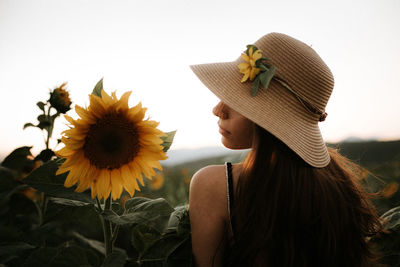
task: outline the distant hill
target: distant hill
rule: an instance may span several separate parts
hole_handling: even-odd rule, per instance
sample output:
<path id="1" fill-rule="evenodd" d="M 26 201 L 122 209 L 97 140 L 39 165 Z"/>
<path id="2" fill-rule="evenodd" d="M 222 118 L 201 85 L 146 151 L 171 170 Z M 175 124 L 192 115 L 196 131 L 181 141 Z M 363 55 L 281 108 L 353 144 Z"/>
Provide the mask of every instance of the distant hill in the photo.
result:
<path id="1" fill-rule="evenodd" d="M 400 140 L 395 141 L 368 141 L 344 142 L 333 144 L 328 144 L 329 146 L 338 148 L 341 154 L 358 163 L 362 165 L 381 164 L 390 161 L 396 160 L 400 161 Z"/>
<path id="2" fill-rule="evenodd" d="M 161 162 L 163 165 L 170 166 L 199 160 L 208 158 L 221 157 L 233 155 L 240 155 L 244 153 L 247 153 L 246 150 L 232 150 L 222 147 L 203 147 L 201 148 L 185 149 L 169 150 L 167 153 L 168 159 Z"/>
<path id="3" fill-rule="evenodd" d="M 349 138 L 342 142 L 336 143 L 328 143 L 327 145 L 331 147 L 338 148 L 341 154 L 362 165 L 367 164 L 375 163 L 379 164 L 385 162 L 395 160 L 400 160 L 400 140 L 392 141 L 378 141 L 372 140 L 364 141 L 361 139 Z M 245 154 L 249 150 L 232 150 L 221 147 L 207 147 L 203 148 L 185 149 L 172 150 L 168 151 L 168 159 L 162 162 L 166 165 L 174 165 L 206 158 L 214 158 L 222 156 L 232 156 Z"/>

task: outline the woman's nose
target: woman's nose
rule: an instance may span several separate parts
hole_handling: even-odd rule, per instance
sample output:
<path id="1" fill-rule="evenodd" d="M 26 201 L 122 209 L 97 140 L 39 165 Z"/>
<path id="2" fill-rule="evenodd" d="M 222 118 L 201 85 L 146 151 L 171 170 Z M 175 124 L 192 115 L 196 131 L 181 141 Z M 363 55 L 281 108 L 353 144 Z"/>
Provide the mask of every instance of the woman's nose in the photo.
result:
<path id="1" fill-rule="evenodd" d="M 221 100 L 213 109 L 213 114 L 218 117 L 222 119 L 227 119 L 228 117 L 226 110 L 226 106 Z"/>

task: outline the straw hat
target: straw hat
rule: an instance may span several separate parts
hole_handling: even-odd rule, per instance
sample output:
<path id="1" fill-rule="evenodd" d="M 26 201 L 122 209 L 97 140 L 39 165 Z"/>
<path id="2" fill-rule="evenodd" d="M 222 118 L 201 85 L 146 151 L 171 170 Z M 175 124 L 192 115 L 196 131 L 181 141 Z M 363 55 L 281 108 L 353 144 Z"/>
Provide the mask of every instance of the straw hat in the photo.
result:
<path id="1" fill-rule="evenodd" d="M 275 75 L 267 88 L 260 88 L 255 96 L 252 96 L 252 81 L 241 82 L 243 75 L 237 66 L 245 60 L 241 57 L 232 62 L 193 65 L 191 68 L 201 81 L 219 98 L 230 107 L 268 131 L 282 141 L 306 162 L 315 167 L 325 167 L 330 160 L 326 145 L 321 135 L 318 123 L 326 118 L 325 108 L 332 91 L 334 84 L 333 76 L 330 70 L 314 50 L 308 45 L 287 35 L 276 33 L 270 33 L 259 39 L 254 45 L 261 50 L 263 56 L 268 58 L 272 65 L 276 67 Z"/>

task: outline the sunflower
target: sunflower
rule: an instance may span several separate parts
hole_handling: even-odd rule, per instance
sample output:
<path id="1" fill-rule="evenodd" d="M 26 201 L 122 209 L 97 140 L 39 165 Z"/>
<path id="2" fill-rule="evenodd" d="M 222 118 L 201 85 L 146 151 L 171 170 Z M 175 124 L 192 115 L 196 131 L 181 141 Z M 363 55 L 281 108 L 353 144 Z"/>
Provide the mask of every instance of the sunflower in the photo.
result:
<path id="1" fill-rule="evenodd" d="M 61 139 L 65 146 L 55 153 L 60 157 L 66 158 L 65 162 L 60 166 L 56 174 L 69 172 L 64 184 L 67 188 L 77 184 L 76 192 L 82 192 L 90 187 L 92 198 L 97 197 L 107 199 L 110 194 L 114 200 L 120 197 L 124 188 L 132 197 L 136 190 L 140 191 L 138 181 L 144 186 L 143 176 L 150 178 L 155 175 L 154 169 L 162 169 L 159 161 L 167 158 L 163 149 L 161 137 L 166 134 L 156 128 L 159 123 L 144 118 L 146 110 L 140 103 L 129 109 L 128 102 L 131 92 L 124 93 L 118 101 L 114 91 L 111 96 L 101 89 L 101 97 L 91 94 L 89 107 L 86 109 L 76 105 L 75 110 L 80 118 L 75 120 L 65 114 L 65 117 L 70 124 L 70 129 L 64 131 Z"/>
<path id="2" fill-rule="evenodd" d="M 239 64 L 238 66 L 240 73 L 244 74 L 244 75 L 241 81 L 242 83 L 247 81 L 248 78 L 252 82 L 256 76 L 260 71 L 260 69 L 256 65 L 257 60 L 261 59 L 262 55 L 261 50 L 257 49 L 255 46 L 250 46 L 246 53 L 241 54 L 242 59 L 246 62 L 244 62 Z"/>
<path id="3" fill-rule="evenodd" d="M 57 88 L 56 88 L 50 93 L 50 97 L 49 101 L 52 107 L 54 107 L 59 113 L 63 113 L 63 114 L 70 110 L 70 106 L 72 102 L 71 102 L 68 91 L 67 92 L 66 87 L 67 83 L 66 82 L 62 84 Z"/>

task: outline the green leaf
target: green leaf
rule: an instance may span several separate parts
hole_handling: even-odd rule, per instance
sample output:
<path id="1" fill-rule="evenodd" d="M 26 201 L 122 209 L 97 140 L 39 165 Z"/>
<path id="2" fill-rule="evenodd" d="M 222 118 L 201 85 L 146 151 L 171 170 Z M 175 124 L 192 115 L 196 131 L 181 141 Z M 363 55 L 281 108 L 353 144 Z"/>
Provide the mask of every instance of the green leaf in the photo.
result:
<path id="1" fill-rule="evenodd" d="M 141 197 L 135 197 L 130 199 L 125 202 L 125 208 L 127 213 L 132 213 L 142 211 L 154 212 L 158 212 L 161 214 L 169 214 L 175 210 L 170 206 L 166 200 L 162 198 L 152 199 Z"/>
<path id="2" fill-rule="evenodd" d="M 68 199 L 62 198 L 51 197 L 49 200 L 54 201 L 52 202 L 59 204 L 59 205 L 70 206 L 77 207 L 89 205 L 91 204 L 84 202 L 81 201 Z"/>
<path id="3" fill-rule="evenodd" d="M 75 231 L 85 235 L 86 236 L 94 237 L 102 235 L 102 231 L 101 224 L 99 219 L 99 215 L 96 211 L 94 205 L 75 206 L 67 205 L 62 204 L 53 202 L 51 198 L 48 203 L 46 211 L 44 220 L 45 224 L 54 223 L 58 224 L 57 233 L 62 229 L 65 231 L 70 233 Z"/>
<path id="4" fill-rule="evenodd" d="M 269 70 L 264 64 L 260 64 L 260 65 L 256 67 L 260 68 L 261 72 L 268 71 Z M 258 59 L 257 62 L 259 61 Z M 260 75 L 263 73 L 259 74 Z"/>
<path id="5" fill-rule="evenodd" d="M 396 230 L 400 228 L 400 206 L 393 208 L 383 214 L 381 217 L 386 223 L 385 222 L 384 226 L 386 230 Z"/>
<path id="6" fill-rule="evenodd" d="M 162 146 L 164 147 L 163 151 L 166 152 L 167 152 L 172 144 L 173 141 L 176 133 L 176 129 L 175 131 L 167 132 L 166 131 L 166 136 L 161 137 L 161 138 L 163 141 Z"/>
<path id="7" fill-rule="evenodd" d="M 57 167 L 62 164 L 63 160 L 53 160 L 44 164 L 35 170 L 26 177 L 23 181 L 27 184 L 40 191 L 45 193 L 49 196 L 62 198 L 81 201 L 87 203 L 94 204 L 95 202 L 91 197 L 89 193 L 87 192 L 78 193 L 74 191 L 74 188 L 68 188 L 64 187 L 64 182 L 68 173 L 64 173 L 60 175 L 56 175 Z"/>
<path id="8" fill-rule="evenodd" d="M 110 221 L 118 225 L 138 224 L 145 223 L 160 232 L 164 230 L 168 223 L 169 216 L 174 210 L 167 202 L 165 199 L 159 198 L 154 200 L 143 198 L 136 197 L 129 200 L 125 203 L 126 210 L 124 214 L 120 216 L 114 212 L 109 210 L 102 213 L 102 215 L 105 219 Z"/>
<path id="9" fill-rule="evenodd" d="M 90 266 L 87 253 L 87 250 L 80 247 L 74 245 L 69 247 L 67 243 L 65 247 L 60 248 L 59 247 L 57 256 L 54 259 L 53 257 L 52 266 L 63 266 L 67 267 L 74 266 Z"/>
<path id="10" fill-rule="evenodd" d="M 0 214 L 2 214 L 9 208 L 8 204 L 7 204 L 11 197 L 14 193 L 19 192 L 28 188 L 30 186 L 23 184 L 22 184 L 15 179 L 14 175 L 11 170 L 0 165 Z"/>
<path id="11" fill-rule="evenodd" d="M 190 225 L 189 210 L 187 205 L 183 205 L 175 208 L 175 210 L 171 215 L 168 224 L 167 232 L 175 231 L 178 235 L 186 234 L 190 233 Z"/>
<path id="12" fill-rule="evenodd" d="M 154 243 L 150 248 L 146 251 L 141 260 L 142 266 L 153 266 L 149 263 L 165 264 L 161 266 L 190 266 L 192 255 L 191 244 L 189 235 L 183 237 L 179 237 L 175 235 L 171 234 L 167 234 Z"/>
<path id="13" fill-rule="evenodd" d="M 26 129 L 28 127 L 35 127 L 37 126 L 31 123 L 26 123 L 25 125 L 24 123 L 23 129 Z"/>
<path id="14" fill-rule="evenodd" d="M 37 118 L 39 122 L 45 122 L 49 123 L 50 119 L 50 117 L 46 115 L 42 114 L 37 117 Z"/>
<path id="15" fill-rule="evenodd" d="M 40 101 L 39 102 L 38 101 L 36 105 L 43 111 L 45 111 L 45 103 L 44 103 Z"/>
<path id="16" fill-rule="evenodd" d="M 39 122 L 39 124 L 35 127 L 37 127 L 43 130 L 44 129 L 48 128 L 51 124 L 50 117 L 46 115 L 42 114 L 37 117 L 37 118 Z"/>
<path id="17" fill-rule="evenodd" d="M 114 250 L 111 254 L 106 257 L 102 266 L 103 267 L 123 267 L 127 259 L 127 256 L 125 251 L 121 250 Z"/>
<path id="18" fill-rule="evenodd" d="M 12 190 L 19 185 L 19 184 L 14 177 L 14 176 L 11 170 L 2 166 L 0 166 L 0 192 L 4 192 L 7 191 Z"/>
<path id="19" fill-rule="evenodd" d="M 97 240 L 87 238 L 80 234 L 76 232 L 74 232 L 71 234 L 79 240 L 79 241 L 88 246 L 94 249 L 100 253 L 104 255 L 105 255 L 105 250 L 104 243 Z"/>
<path id="20" fill-rule="evenodd" d="M 34 161 L 28 158 L 28 156 L 32 156 L 31 152 L 30 151 L 32 147 L 33 146 L 25 146 L 18 148 L 11 152 L 4 160 L 1 164 L 3 166 L 12 170 L 16 171 L 18 175 L 28 172 L 32 170 L 34 166 Z"/>
<path id="21" fill-rule="evenodd" d="M 252 96 L 255 97 L 258 91 L 260 84 L 260 80 L 259 75 L 254 79 L 252 87 Z"/>
<path id="22" fill-rule="evenodd" d="M 80 247 L 75 245 L 70 245 L 66 242 L 64 245 L 56 249 L 47 247 L 38 249 L 31 254 L 29 258 L 25 261 L 24 266 L 56 266 L 60 267 L 81 266 L 93 266 L 93 264 L 100 264 L 99 260 L 95 254 L 91 251 Z"/>
<path id="23" fill-rule="evenodd" d="M 270 82 L 275 74 L 276 70 L 275 66 L 271 66 L 269 70 L 264 72 L 259 75 L 260 77 L 261 84 L 262 84 L 264 88 L 268 88 Z"/>
<path id="24" fill-rule="evenodd" d="M 252 50 L 253 53 L 257 50 L 259 49 L 254 45 L 247 45 L 246 55 L 249 56 L 250 47 L 251 48 L 253 48 L 253 52 Z"/>
<path id="25" fill-rule="evenodd" d="M 31 253 L 24 263 L 23 266 L 51 266 L 51 262 L 53 259 L 57 254 L 57 250 L 56 248 L 44 247 L 45 248 L 40 248 Z"/>
<path id="26" fill-rule="evenodd" d="M 148 226 L 148 225 L 139 224 L 132 228 L 131 233 L 131 243 L 136 250 L 138 251 L 140 256 L 142 256 L 148 248 L 154 244 L 159 238 L 160 240 L 161 235 L 158 231 Z"/>
<path id="27" fill-rule="evenodd" d="M 97 83 L 94 88 L 92 92 L 92 94 L 97 96 L 101 98 L 101 91 L 103 88 L 103 78 L 101 78 Z"/>
<path id="28" fill-rule="evenodd" d="M 192 262 L 192 253 L 191 240 L 190 223 L 188 207 L 187 205 L 176 207 L 169 220 L 168 228 L 157 241 L 153 243 L 145 252 L 141 259 L 142 266 L 152 266 L 152 264 L 162 263 L 165 266 L 191 266 Z"/>
<path id="29" fill-rule="evenodd" d="M 49 127 L 49 123 L 47 122 L 41 122 L 37 125 L 36 126 L 36 127 L 41 129 L 42 130 L 47 129 L 45 128 Z"/>
<path id="30" fill-rule="evenodd" d="M 36 248 L 35 247 L 29 244 L 22 242 L 7 242 L 9 243 L 0 245 L 0 256 L 3 256 L 9 254 L 15 254 L 21 251 L 32 249 Z"/>
<path id="31" fill-rule="evenodd" d="M 44 162 L 47 162 L 52 159 L 55 155 L 54 151 L 50 149 L 45 149 L 41 151 L 35 158 L 35 160 L 40 160 Z"/>

